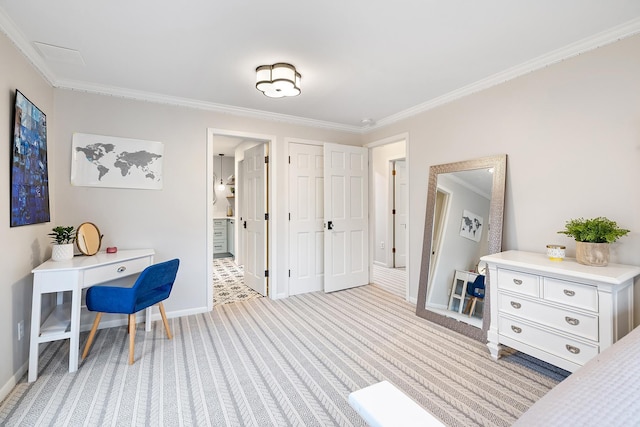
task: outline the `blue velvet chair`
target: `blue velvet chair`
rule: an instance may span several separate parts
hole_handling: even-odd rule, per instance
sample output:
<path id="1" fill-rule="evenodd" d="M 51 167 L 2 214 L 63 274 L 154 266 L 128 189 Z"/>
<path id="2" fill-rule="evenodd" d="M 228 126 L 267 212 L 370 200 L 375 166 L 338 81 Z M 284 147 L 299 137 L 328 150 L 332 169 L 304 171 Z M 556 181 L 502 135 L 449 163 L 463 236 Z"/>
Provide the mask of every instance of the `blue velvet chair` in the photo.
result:
<path id="1" fill-rule="evenodd" d="M 475 279 L 473 283 L 467 285 L 467 294 L 469 298 L 465 312 L 468 312 L 470 318 L 474 313 L 476 304 L 478 300 L 483 301 L 485 294 L 485 275 L 478 275 Z"/>
<path id="2" fill-rule="evenodd" d="M 117 313 L 129 315 L 129 364 L 134 364 L 134 349 L 136 325 L 135 313 L 147 308 L 155 304 L 159 306 L 160 311 L 168 339 L 172 338 L 162 301 L 168 298 L 172 289 L 177 273 L 179 265 L 178 258 L 168 261 L 152 265 L 143 270 L 132 287 L 121 287 L 97 285 L 89 288 L 86 294 L 86 305 L 89 310 L 97 312 L 93 325 L 83 352 L 82 359 L 86 358 L 93 341 L 103 313 Z"/>

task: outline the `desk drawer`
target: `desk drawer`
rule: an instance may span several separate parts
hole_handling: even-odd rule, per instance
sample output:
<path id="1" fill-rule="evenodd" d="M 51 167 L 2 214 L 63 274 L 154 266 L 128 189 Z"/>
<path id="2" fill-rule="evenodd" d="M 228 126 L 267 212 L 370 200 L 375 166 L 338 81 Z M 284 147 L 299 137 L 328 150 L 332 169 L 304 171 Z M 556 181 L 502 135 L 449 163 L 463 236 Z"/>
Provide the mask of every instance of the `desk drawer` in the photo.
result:
<path id="1" fill-rule="evenodd" d="M 128 276 L 143 271 L 146 267 L 150 265 L 150 258 L 146 257 L 134 259 L 112 264 L 102 266 L 84 271 L 83 287 L 85 287 Z"/>
<path id="2" fill-rule="evenodd" d="M 533 296 L 539 297 L 539 276 L 520 272 L 502 269 L 498 269 L 498 288 L 505 289 L 515 292 Z"/>
<path id="3" fill-rule="evenodd" d="M 499 321 L 500 335 L 540 349 L 546 352 L 578 364 L 583 365 L 588 361 L 599 353 L 599 347 L 593 344 L 589 344 L 560 335 L 556 333 L 552 333 L 516 319 L 512 319 L 500 316 Z"/>
<path id="4" fill-rule="evenodd" d="M 596 287 L 567 281 L 549 278 L 543 278 L 544 299 L 568 305 L 573 307 L 577 307 L 594 311 L 598 311 L 598 295 Z"/>
<path id="5" fill-rule="evenodd" d="M 499 306 L 500 312 L 508 313 L 514 316 L 531 320 L 535 322 L 595 341 L 598 341 L 599 336 L 598 321 L 598 316 L 583 314 L 533 301 L 527 299 L 501 293 L 499 296 Z"/>

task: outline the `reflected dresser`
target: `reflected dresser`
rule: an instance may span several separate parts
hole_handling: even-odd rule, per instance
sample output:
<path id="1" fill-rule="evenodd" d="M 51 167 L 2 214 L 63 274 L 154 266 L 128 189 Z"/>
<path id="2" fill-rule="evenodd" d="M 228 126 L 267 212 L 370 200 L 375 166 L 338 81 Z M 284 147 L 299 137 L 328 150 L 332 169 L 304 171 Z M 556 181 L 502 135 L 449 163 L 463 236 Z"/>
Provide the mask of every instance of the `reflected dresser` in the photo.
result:
<path id="1" fill-rule="evenodd" d="M 633 329 L 633 290 L 634 278 L 640 274 L 640 267 L 616 264 L 610 264 L 605 267 L 594 267 L 582 265 L 569 258 L 562 261 L 550 261 L 545 254 L 516 251 L 508 251 L 482 257 L 487 264 L 490 299 L 491 321 L 488 333 L 488 346 L 493 358 L 497 360 L 504 345 L 572 372 L 624 336 Z"/>

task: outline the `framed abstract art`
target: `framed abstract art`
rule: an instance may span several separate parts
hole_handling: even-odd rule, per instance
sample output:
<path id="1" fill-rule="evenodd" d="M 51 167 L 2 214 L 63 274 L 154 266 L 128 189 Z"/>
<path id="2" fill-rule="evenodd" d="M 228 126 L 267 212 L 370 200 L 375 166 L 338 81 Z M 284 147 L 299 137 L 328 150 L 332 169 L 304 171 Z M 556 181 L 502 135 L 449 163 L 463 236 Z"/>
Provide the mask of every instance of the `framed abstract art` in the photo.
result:
<path id="1" fill-rule="evenodd" d="M 46 115 L 18 90 L 16 90 L 13 129 L 11 167 L 10 227 L 50 222 L 49 193 L 47 153 L 47 126 Z"/>

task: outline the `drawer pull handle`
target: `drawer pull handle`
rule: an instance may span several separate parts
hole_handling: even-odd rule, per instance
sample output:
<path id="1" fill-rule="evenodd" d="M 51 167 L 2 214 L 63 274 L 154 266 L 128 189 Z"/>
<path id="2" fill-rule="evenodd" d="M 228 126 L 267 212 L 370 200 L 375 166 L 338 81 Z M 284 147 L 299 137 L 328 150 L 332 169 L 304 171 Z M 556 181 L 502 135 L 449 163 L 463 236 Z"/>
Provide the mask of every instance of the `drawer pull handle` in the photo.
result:
<path id="1" fill-rule="evenodd" d="M 565 289 L 564 292 L 564 294 L 570 297 L 574 296 L 575 295 L 575 291 Z"/>
<path id="2" fill-rule="evenodd" d="M 513 279 L 514 284 L 519 285 L 521 285 L 523 283 L 522 280 L 518 279 Z"/>
<path id="3" fill-rule="evenodd" d="M 570 324 L 571 325 L 575 326 L 579 324 L 581 322 L 577 319 L 573 318 L 566 316 L 568 317 L 565 317 L 566 322 Z"/>
<path id="4" fill-rule="evenodd" d="M 570 353 L 574 354 L 578 354 L 580 353 L 580 349 L 574 346 L 568 344 L 567 343 L 566 348 Z"/>
<path id="5" fill-rule="evenodd" d="M 521 303 L 515 302 L 516 301 L 511 301 L 510 303 L 512 307 L 516 309 L 520 309 L 521 307 Z"/>
<path id="6" fill-rule="evenodd" d="M 519 327 L 512 325 L 511 328 L 515 333 L 521 333 L 522 331 L 523 330 Z"/>
<path id="7" fill-rule="evenodd" d="M 126 271 L 126 266 L 122 266 L 118 268 L 117 271 L 118 273 L 122 273 L 122 272 Z"/>

